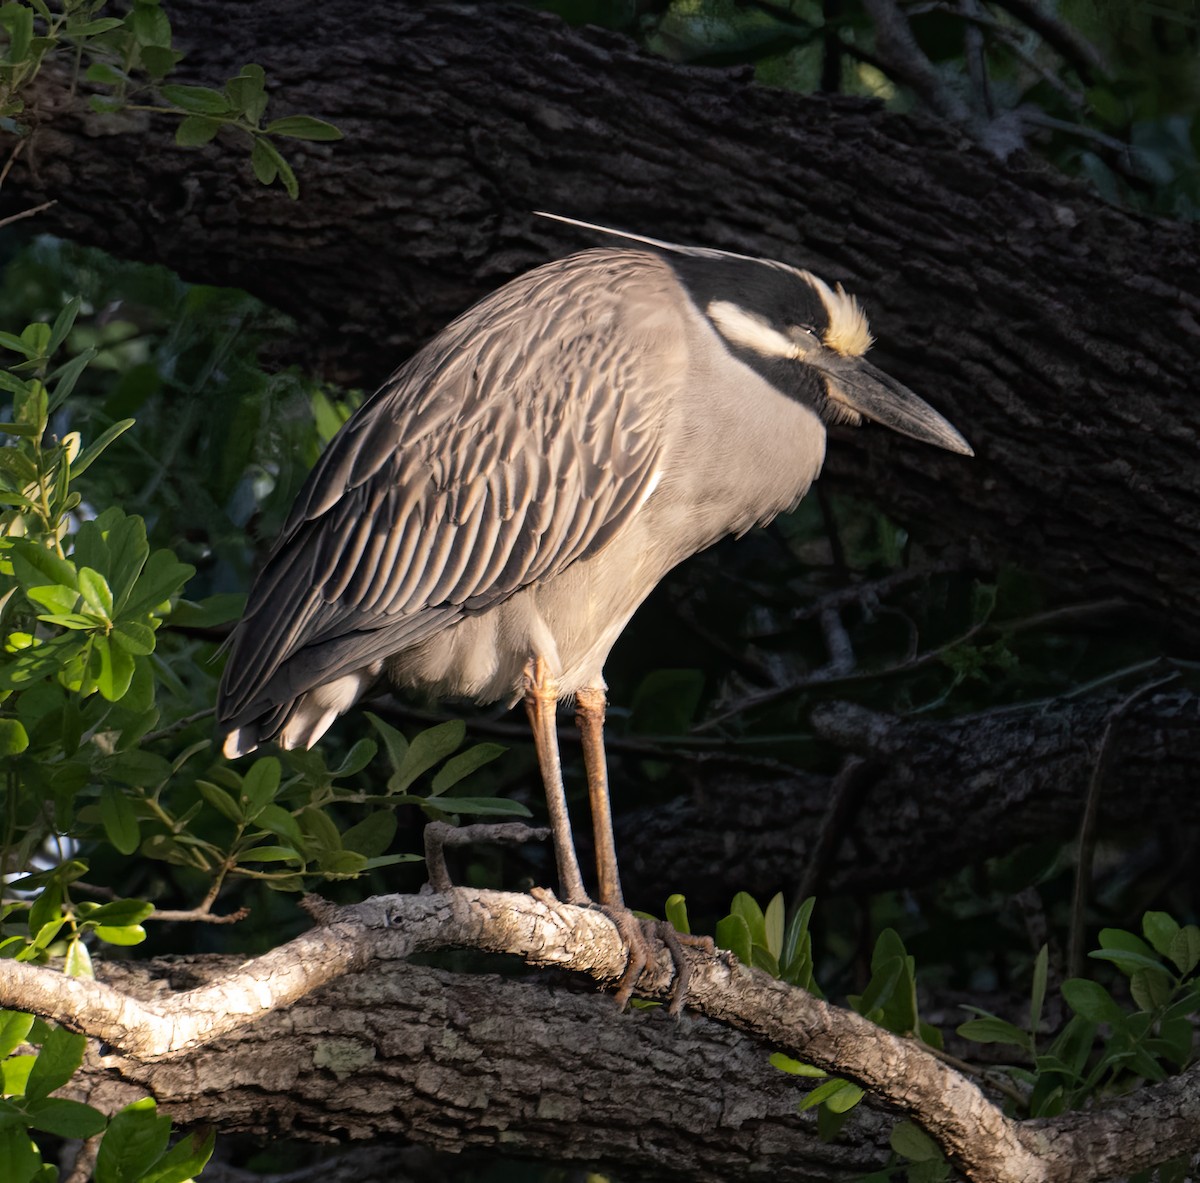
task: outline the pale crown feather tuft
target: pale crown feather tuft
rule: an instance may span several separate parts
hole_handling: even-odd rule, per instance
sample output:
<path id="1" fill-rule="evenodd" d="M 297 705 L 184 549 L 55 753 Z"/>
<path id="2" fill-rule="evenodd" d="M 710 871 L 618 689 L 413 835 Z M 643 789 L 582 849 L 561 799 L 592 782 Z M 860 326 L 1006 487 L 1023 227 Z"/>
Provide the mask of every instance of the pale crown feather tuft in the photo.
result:
<path id="1" fill-rule="evenodd" d="M 861 356 L 867 352 L 873 343 L 867 318 L 856 298 L 846 292 L 839 282 L 834 290 L 816 275 L 806 271 L 801 272 L 822 300 L 829 317 L 829 324 L 824 337 L 824 344 L 843 356 Z"/>

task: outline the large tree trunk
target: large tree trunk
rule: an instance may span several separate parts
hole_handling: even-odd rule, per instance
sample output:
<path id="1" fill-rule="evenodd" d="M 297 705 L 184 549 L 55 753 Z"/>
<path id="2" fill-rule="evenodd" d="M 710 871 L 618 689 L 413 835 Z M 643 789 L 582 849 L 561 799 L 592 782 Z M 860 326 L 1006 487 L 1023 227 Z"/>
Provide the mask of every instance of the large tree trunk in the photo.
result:
<path id="1" fill-rule="evenodd" d="M 870 490 L 927 537 L 975 539 L 985 560 L 1011 559 L 1083 594 L 1117 593 L 1172 619 L 1181 647 L 1200 637 L 1200 466 L 1195 463 L 1200 407 L 1192 396 L 1200 275 L 1196 228 L 1122 214 L 1026 158 L 1000 163 L 947 128 L 858 101 L 798 96 L 754 87 L 748 73 L 685 69 L 638 54 L 624 39 L 511 7 L 434 3 L 363 6 L 336 0 L 299 12 L 293 0 L 177 0 L 170 8 L 190 78 L 218 85 L 248 60 L 263 62 L 273 82 L 277 110 L 319 113 L 345 130 L 346 142 L 300 149 L 301 202 L 255 187 L 236 143 L 222 141 L 199 154 L 172 146 L 168 127 L 141 127 L 141 117 L 113 121 L 56 112 L 15 174 L 8 197 L 58 199 L 43 225 L 70 236 L 172 266 L 191 279 L 244 286 L 298 318 L 303 346 L 343 376 L 377 380 L 456 312 L 510 275 L 587 241 L 586 236 L 528 217 L 543 207 L 657 235 L 773 256 L 804 265 L 859 292 L 872 314 L 882 361 L 951 416 L 980 453 L 970 462 L 879 433 L 840 433 L 830 447 L 827 478 L 839 487 Z"/>

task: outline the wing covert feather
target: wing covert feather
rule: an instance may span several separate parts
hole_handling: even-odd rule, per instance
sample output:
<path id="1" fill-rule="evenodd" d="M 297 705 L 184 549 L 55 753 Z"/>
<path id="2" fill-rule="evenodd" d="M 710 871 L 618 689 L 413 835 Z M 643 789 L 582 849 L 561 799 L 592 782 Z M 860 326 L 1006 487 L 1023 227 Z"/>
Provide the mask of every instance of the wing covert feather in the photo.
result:
<path id="1" fill-rule="evenodd" d="M 651 255 L 621 248 L 585 252 L 531 272 L 474 306 L 403 366 L 345 425 L 311 473 L 255 586 L 230 659 L 221 714 L 230 719 L 253 703 L 282 700 L 417 643 L 467 612 L 479 611 L 556 572 L 611 540 L 651 489 L 662 459 L 664 421 L 683 366 L 683 328 L 676 282 L 667 266 Z M 643 379 L 647 370 L 664 375 L 663 385 L 650 390 Z"/>

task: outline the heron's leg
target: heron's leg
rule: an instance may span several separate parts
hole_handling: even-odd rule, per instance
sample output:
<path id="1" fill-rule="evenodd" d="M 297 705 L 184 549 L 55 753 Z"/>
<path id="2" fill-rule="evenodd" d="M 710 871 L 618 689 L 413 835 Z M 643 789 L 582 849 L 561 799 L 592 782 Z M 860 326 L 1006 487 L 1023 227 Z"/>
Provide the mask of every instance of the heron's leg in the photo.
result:
<path id="1" fill-rule="evenodd" d="M 534 738 L 541 773 L 545 789 L 561 888 L 568 904 L 584 904 L 590 902 L 584 889 L 572 838 L 560 761 L 556 717 L 558 697 L 558 684 L 548 671 L 544 659 L 538 657 L 530 660 L 526 667 L 524 700 Z"/>
<path id="2" fill-rule="evenodd" d="M 606 707 L 606 693 L 603 687 L 590 687 L 578 691 L 576 697 L 576 720 L 580 731 L 591 809 L 600 901 L 602 905 L 618 909 L 625 908 L 616 859 L 603 732 Z"/>

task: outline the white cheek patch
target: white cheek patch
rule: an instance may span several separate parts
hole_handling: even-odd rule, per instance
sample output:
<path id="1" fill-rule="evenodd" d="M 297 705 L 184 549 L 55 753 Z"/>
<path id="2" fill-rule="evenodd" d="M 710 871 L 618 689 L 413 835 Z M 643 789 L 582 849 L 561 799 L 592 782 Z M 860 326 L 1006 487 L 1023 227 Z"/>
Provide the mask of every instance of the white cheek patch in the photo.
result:
<path id="1" fill-rule="evenodd" d="M 713 301 L 706 307 L 707 315 L 723 337 L 733 345 L 749 349 L 765 357 L 800 358 L 805 352 L 793 339 L 771 326 L 764 318 L 728 301 Z"/>

